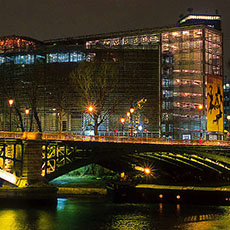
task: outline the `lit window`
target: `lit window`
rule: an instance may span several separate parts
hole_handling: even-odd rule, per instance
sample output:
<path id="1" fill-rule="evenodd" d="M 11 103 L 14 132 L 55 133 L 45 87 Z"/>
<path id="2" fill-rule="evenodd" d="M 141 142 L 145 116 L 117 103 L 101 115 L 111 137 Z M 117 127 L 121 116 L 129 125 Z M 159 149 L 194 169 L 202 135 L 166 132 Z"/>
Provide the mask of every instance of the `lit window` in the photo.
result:
<path id="1" fill-rule="evenodd" d="M 47 63 L 53 63 L 57 62 L 58 58 L 57 57 L 57 53 L 53 54 L 48 54 L 47 57 Z"/>
<path id="2" fill-rule="evenodd" d="M 69 62 L 69 53 L 58 53 L 58 62 Z"/>
<path id="3" fill-rule="evenodd" d="M 17 64 L 30 64 L 34 63 L 34 55 L 19 55 L 15 56 L 15 58 L 14 63 Z"/>

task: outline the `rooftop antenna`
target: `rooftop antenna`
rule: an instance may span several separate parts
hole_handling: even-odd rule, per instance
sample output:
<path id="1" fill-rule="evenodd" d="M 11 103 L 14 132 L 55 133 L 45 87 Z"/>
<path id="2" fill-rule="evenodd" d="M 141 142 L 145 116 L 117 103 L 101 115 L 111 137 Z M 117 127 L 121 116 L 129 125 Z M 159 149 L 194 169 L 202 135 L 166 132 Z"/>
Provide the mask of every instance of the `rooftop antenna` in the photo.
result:
<path id="1" fill-rule="evenodd" d="M 218 9 L 215 9 L 216 16 L 217 15 L 219 15 L 219 13 Z"/>

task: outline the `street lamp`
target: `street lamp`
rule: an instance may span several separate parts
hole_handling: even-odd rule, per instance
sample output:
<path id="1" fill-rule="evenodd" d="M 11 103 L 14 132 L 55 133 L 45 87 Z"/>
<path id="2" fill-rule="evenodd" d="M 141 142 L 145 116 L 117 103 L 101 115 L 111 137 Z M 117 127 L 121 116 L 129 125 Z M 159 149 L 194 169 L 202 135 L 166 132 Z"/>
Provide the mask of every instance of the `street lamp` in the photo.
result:
<path id="1" fill-rule="evenodd" d="M 87 108 L 88 113 L 93 113 L 95 111 L 95 107 L 92 105 L 88 105 Z"/>
<path id="2" fill-rule="evenodd" d="M 10 108 L 10 132 L 11 130 L 11 119 L 12 107 L 14 103 L 14 100 L 13 99 L 9 99 L 8 101 Z"/>
<path id="3" fill-rule="evenodd" d="M 124 130 L 125 118 L 123 116 L 122 118 L 121 116 L 120 121 L 122 125 L 122 133 Z"/>
<path id="4" fill-rule="evenodd" d="M 203 127 L 202 129 L 202 123 L 203 113 L 200 117 L 200 140 L 202 143 L 202 138 L 201 140 L 202 136 Z M 199 110 L 203 111 L 203 104 L 199 104 L 198 107 Z"/>
<path id="5" fill-rule="evenodd" d="M 133 135 L 133 114 L 135 111 L 136 110 L 132 107 L 131 106 L 129 110 L 130 114 L 130 120 L 131 134 L 131 138 Z"/>
<path id="6" fill-rule="evenodd" d="M 93 122 L 92 123 L 91 118 L 94 116 L 92 116 L 95 112 L 95 106 L 90 104 L 90 106 L 89 104 L 86 108 L 86 110 L 89 115 L 89 121 L 90 123 L 88 125 L 90 129 L 90 135 L 93 135 L 91 134 L 92 130 Z M 95 130 L 95 125 L 94 128 Z"/>
<path id="7" fill-rule="evenodd" d="M 30 111 L 29 107 L 28 109 L 27 107 L 24 111 L 26 116 L 27 116 L 29 115 Z M 28 126 L 28 119 L 29 121 L 28 116 L 27 119 L 26 118 L 27 122 L 27 129 L 29 132 L 29 126 L 28 128 L 29 124 Z"/>

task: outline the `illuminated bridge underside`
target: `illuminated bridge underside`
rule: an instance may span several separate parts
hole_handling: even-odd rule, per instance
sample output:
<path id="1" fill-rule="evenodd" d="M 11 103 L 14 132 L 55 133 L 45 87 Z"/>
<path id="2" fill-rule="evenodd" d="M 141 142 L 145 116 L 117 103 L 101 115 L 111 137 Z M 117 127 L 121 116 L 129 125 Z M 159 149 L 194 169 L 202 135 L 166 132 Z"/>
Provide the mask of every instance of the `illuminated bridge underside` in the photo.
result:
<path id="1" fill-rule="evenodd" d="M 158 177 L 173 177 L 191 175 L 199 176 L 200 175 L 208 177 L 211 179 L 215 176 L 230 178 L 230 144 L 227 142 L 213 142 L 207 141 L 200 144 L 194 141 L 186 142 L 175 140 L 168 141 L 163 139 L 146 139 L 115 137 L 96 137 L 56 134 L 42 134 L 41 139 L 37 140 L 42 142 L 42 147 L 41 152 L 42 158 L 41 173 L 49 180 L 51 180 L 73 170 L 92 163 L 98 164 L 117 172 L 135 172 L 135 166 L 149 166 L 156 170 Z M 0 133 L 3 137 L 0 137 L 0 169 L 6 172 L 13 174 L 17 177 L 17 181 L 22 176 L 24 147 L 28 139 L 36 141 L 33 137 L 32 133 Z"/>
<path id="2" fill-rule="evenodd" d="M 43 174 L 49 180 L 53 179 L 70 171 L 92 163 L 98 164 L 115 171 L 122 172 L 128 172 L 135 171 L 135 166 L 150 166 L 158 171 L 158 174 L 177 174 L 189 172 L 197 175 L 201 175 L 205 174 L 211 177 L 215 174 L 219 175 L 230 176 L 230 147 L 226 146 L 193 146 L 179 145 L 175 146 L 169 145 L 151 144 L 153 145 L 145 144 L 111 143 L 89 142 L 74 142 L 63 141 L 59 142 L 48 142 L 43 149 Z"/>

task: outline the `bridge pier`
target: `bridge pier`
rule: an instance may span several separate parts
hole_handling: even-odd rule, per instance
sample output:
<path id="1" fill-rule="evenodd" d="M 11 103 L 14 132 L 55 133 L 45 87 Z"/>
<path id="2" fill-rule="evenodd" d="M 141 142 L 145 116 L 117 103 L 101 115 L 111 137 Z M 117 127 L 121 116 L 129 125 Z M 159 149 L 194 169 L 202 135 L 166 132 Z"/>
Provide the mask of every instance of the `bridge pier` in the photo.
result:
<path id="1" fill-rule="evenodd" d="M 37 184 L 46 184 L 45 178 L 41 176 L 42 155 L 42 137 L 40 133 L 27 133 L 27 138 L 30 138 L 28 139 L 23 141 L 23 152 L 22 161 L 22 175 L 17 184 L 19 188 L 20 187 L 26 187 Z"/>
<path id="2" fill-rule="evenodd" d="M 49 185 L 45 178 L 41 175 L 42 155 L 42 134 L 38 133 L 24 133 L 24 139 L 22 142 L 22 173 L 20 177 L 17 177 L 15 185 L 18 187 L 4 187 L 0 188 L 0 201 L 3 202 L 12 203 L 11 201 L 19 202 L 30 204 L 35 204 L 33 203 L 42 204 L 56 204 L 57 189 L 54 185 Z"/>

